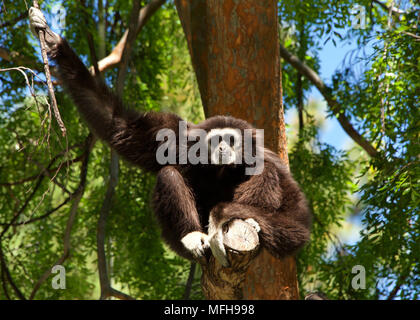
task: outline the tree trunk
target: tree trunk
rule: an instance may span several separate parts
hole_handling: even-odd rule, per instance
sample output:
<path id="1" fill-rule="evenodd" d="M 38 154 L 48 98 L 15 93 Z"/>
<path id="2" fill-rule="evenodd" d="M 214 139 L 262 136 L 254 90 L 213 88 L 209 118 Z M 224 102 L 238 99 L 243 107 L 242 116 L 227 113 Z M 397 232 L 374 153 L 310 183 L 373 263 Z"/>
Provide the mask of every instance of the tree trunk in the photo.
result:
<path id="1" fill-rule="evenodd" d="M 277 1 L 245 0 L 238 1 L 230 0 L 209 0 L 205 1 L 175 0 L 176 6 L 187 40 L 192 61 L 196 74 L 204 110 L 207 117 L 219 114 L 232 116 L 243 119 L 264 130 L 265 145 L 279 154 L 283 161 L 288 164 L 281 92 L 280 60 L 278 30 Z M 203 291 L 209 299 L 299 299 L 298 291 L 295 258 L 291 257 L 279 260 L 271 256 L 267 251 L 263 250 L 254 258 L 258 242 L 242 251 L 228 250 L 229 257 L 234 260 L 232 268 L 223 268 L 212 259 L 208 265 L 203 265 Z M 230 236 L 225 234 L 225 246 Z M 241 260 L 235 268 L 236 259 Z"/>

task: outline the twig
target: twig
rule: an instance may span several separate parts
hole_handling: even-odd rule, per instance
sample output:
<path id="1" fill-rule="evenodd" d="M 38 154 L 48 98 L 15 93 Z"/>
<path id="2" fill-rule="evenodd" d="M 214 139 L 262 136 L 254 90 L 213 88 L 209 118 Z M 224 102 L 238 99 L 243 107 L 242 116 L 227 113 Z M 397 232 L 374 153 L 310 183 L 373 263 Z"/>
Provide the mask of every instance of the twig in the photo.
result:
<path id="1" fill-rule="evenodd" d="M 373 158 L 378 157 L 380 152 L 354 128 L 349 119 L 344 112 L 345 108 L 341 105 L 331 93 L 331 89 L 326 85 L 316 72 L 299 59 L 299 58 L 291 53 L 284 47 L 280 43 L 280 55 L 300 73 L 308 79 L 311 83 L 315 85 L 326 101 L 328 105 L 337 117 L 337 119 L 345 132 L 360 146 Z"/>
<path id="2" fill-rule="evenodd" d="M 118 43 L 109 55 L 99 61 L 98 62 L 98 68 L 101 73 L 105 70 L 118 64 L 122 61 L 122 54 L 127 42 L 128 30 L 126 30 Z M 165 3 L 165 0 L 152 0 L 144 7 L 140 11 L 138 17 L 138 22 L 136 30 L 136 35 L 141 31 L 143 27 L 154 13 Z"/>
<path id="3" fill-rule="evenodd" d="M 194 262 L 192 262 L 190 266 L 190 269 L 188 278 L 186 283 L 185 290 L 183 297 L 184 300 L 186 300 L 190 299 L 190 296 L 193 282 L 195 274 L 196 268 L 196 263 Z"/>
<path id="4" fill-rule="evenodd" d="M 420 36 L 417 35 L 410 32 L 402 31 L 401 32 L 401 33 L 411 37 L 415 38 L 415 41 L 420 41 Z"/>
<path id="5" fill-rule="evenodd" d="M 3 291 L 4 291 L 4 295 L 6 296 L 6 299 L 11 300 L 11 298 L 8 292 L 7 286 L 6 283 L 6 278 L 4 269 L 2 264 L 0 262 L 1 275 Z"/>
<path id="6" fill-rule="evenodd" d="M 72 229 L 77 213 L 79 205 L 85 191 L 86 181 L 90 151 L 91 151 L 95 143 L 96 139 L 90 135 L 90 139 L 87 139 L 85 147 L 85 154 L 81 169 L 80 176 L 80 183 L 77 189 L 74 193 L 74 201 L 71 207 L 70 212 L 65 231 L 63 243 L 63 253 L 54 265 L 58 265 L 63 263 L 70 255 L 70 251 L 71 247 L 70 238 Z M 44 272 L 44 273 L 38 280 L 35 285 L 30 295 L 29 299 L 34 299 L 35 295 L 44 281 L 50 276 L 52 269 L 50 268 Z"/>
<path id="7" fill-rule="evenodd" d="M 60 204 L 59 205 L 43 214 L 44 215 L 39 216 L 23 221 L 12 224 L 13 226 L 17 226 L 26 225 L 43 219 L 49 216 L 58 210 L 66 204 L 71 200 L 73 199 L 74 195 L 75 194 L 73 194 L 68 197 Z M 2 223 L 0 223 L 0 226 L 6 225 L 8 224 Z"/>
<path id="8" fill-rule="evenodd" d="M 118 183 L 119 163 L 119 158 L 115 151 L 111 150 L 110 177 L 105 197 L 101 209 L 97 227 L 97 242 L 98 268 L 101 291 L 100 299 L 105 299 L 112 296 L 122 299 L 135 299 L 116 290 L 111 286 L 107 267 L 105 247 L 106 229 L 107 218 L 111 208 L 111 201 Z M 121 96 L 123 89 L 124 80 L 127 73 L 127 65 L 131 52 L 133 48 L 133 44 L 136 38 L 139 21 L 138 17 L 139 17 L 141 10 L 140 2 L 135 1 L 133 5 L 129 26 L 127 33 L 126 40 L 122 49 L 122 53 L 116 83 L 116 89 L 117 95 Z"/>
<path id="9" fill-rule="evenodd" d="M 62 120 L 58 109 L 54 91 L 52 84 L 50 71 L 48 62 L 45 38 L 44 30 L 39 30 L 38 34 L 41 48 L 41 52 L 44 65 L 45 74 L 48 86 L 49 95 L 51 100 L 51 103 L 55 117 L 59 126 L 63 136 L 66 136 L 66 129 Z M 33 0 L 33 6 L 39 9 L 38 0 Z"/>
<path id="10" fill-rule="evenodd" d="M 28 16 L 28 12 L 26 11 L 20 14 L 20 15 L 9 21 L 6 21 L 0 24 L 0 29 L 5 27 L 12 26 L 13 26 L 20 21 L 24 19 Z"/>
<path id="11" fill-rule="evenodd" d="M 1 242 L 0 245 L 0 256 L 2 272 L 4 272 L 4 274 L 15 293 L 18 297 L 18 298 L 22 300 L 26 300 L 25 296 L 22 293 L 17 287 L 14 282 L 10 273 L 7 267 L 6 260 L 5 262 L 5 257 L 3 252 Z"/>
<path id="12" fill-rule="evenodd" d="M 408 274 L 404 274 L 406 275 L 400 275 L 399 279 L 398 279 L 396 284 L 394 288 L 392 290 L 387 298 L 387 300 L 393 300 L 401 288 L 401 287 L 404 283 L 408 276 Z"/>

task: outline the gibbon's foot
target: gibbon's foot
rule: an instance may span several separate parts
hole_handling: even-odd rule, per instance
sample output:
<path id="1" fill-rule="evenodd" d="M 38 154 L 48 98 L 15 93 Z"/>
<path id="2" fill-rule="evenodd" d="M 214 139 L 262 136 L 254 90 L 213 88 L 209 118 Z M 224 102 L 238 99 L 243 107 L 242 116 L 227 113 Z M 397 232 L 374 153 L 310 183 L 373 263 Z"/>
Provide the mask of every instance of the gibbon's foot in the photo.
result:
<path id="1" fill-rule="evenodd" d="M 222 266 L 227 267 L 230 265 L 227 256 L 223 241 L 223 228 L 220 228 L 211 236 L 210 241 L 210 248 L 214 257 Z"/>
<path id="2" fill-rule="evenodd" d="M 60 36 L 55 33 L 50 29 L 44 16 L 42 12 L 42 11 L 37 8 L 33 7 L 32 6 L 29 10 L 29 15 L 30 27 L 33 34 L 38 38 L 38 31 L 40 30 L 44 30 L 45 34 L 45 40 L 49 50 L 50 49 L 51 49 L 53 45 L 58 43 L 60 39 Z"/>
<path id="3" fill-rule="evenodd" d="M 261 229 L 258 223 L 252 218 L 247 218 L 249 219 L 245 219 L 244 221 L 251 225 L 255 230 L 258 233 Z"/>
<path id="4" fill-rule="evenodd" d="M 198 259 L 204 256 L 205 250 L 210 247 L 209 239 L 208 235 L 198 231 L 194 231 L 189 233 L 181 239 L 181 241 L 185 247 L 194 257 Z"/>

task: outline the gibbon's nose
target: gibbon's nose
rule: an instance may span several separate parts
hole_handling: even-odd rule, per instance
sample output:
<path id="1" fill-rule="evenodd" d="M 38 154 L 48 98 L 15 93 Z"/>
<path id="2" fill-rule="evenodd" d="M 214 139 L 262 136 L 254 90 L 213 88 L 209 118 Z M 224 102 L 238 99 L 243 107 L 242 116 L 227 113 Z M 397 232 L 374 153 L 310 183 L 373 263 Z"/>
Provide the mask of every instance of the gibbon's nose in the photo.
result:
<path id="1" fill-rule="evenodd" d="M 225 144 L 223 140 L 219 145 L 218 148 L 220 152 L 224 152 L 227 151 L 227 147 L 226 142 Z"/>

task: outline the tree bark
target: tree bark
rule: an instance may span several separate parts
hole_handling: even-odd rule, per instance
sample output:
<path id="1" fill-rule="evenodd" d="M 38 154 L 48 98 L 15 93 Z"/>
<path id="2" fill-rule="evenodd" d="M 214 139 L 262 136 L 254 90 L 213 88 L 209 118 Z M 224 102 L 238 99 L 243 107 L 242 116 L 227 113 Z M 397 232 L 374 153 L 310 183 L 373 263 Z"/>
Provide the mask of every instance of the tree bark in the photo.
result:
<path id="1" fill-rule="evenodd" d="M 280 57 L 278 31 L 277 1 L 243 0 L 239 1 L 229 0 L 222 1 L 214 0 L 202 1 L 176 0 L 175 4 L 186 36 L 193 66 L 196 74 L 204 110 L 207 117 L 219 114 L 232 116 L 243 119 L 264 130 L 265 145 L 279 154 L 284 163 L 288 164 L 284 119 L 281 94 Z M 256 247 L 247 247 L 245 251 L 227 247 L 231 268 L 223 268 L 212 257 L 209 264 L 203 266 L 203 274 L 202 285 L 205 295 L 210 299 L 299 299 L 295 260 L 292 256 L 279 261 L 263 249 L 255 258 Z M 230 236 L 225 232 L 224 242 L 226 246 Z"/>

